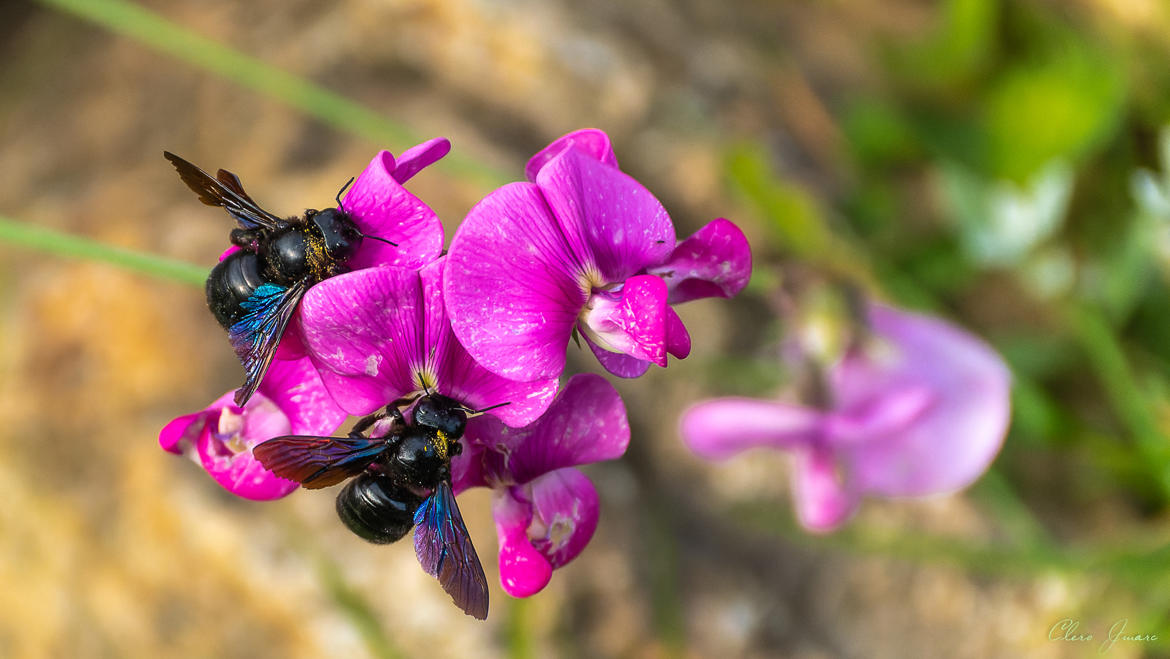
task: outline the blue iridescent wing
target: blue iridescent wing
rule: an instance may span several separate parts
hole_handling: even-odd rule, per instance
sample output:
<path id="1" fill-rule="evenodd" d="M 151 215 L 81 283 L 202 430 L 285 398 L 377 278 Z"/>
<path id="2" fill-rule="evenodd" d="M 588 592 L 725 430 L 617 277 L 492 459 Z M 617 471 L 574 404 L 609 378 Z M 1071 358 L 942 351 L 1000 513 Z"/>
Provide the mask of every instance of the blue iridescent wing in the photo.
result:
<path id="1" fill-rule="evenodd" d="M 214 178 L 209 174 L 191 163 L 172 153 L 164 151 L 164 155 L 175 167 L 184 183 L 199 196 L 200 201 L 206 205 L 223 207 L 230 214 L 246 229 L 255 228 L 277 229 L 287 225 L 287 221 L 273 215 L 256 204 L 244 190 L 238 178 L 230 172 L 220 169 Z"/>
<path id="2" fill-rule="evenodd" d="M 309 436 L 282 436 L 265 441 L 253 448 L 252 454 L 268 470 L 283 478 L 299 482 L 308 489 L 315 489 L 331 486 L 360 473 L 378 458 L 387 448 L 387 440 L 354 436 L 340 438 Z"/>
<path id="3" fill-rule="evenodd" d="M 229 338 L 237 355 L 245 369 L 245 382 L 235 395 L 235 402 L 242 407 L 256 390 L 269 366 L 290 319 L 307 287 L 307 281 L 301 280 L 287 288 L 274 284 L 266 283 L 256 288 L 252 295 L 240 305 L 246 314 L 229 329 Z"/>
<path id="4" fill-rule="evenodd" d="M 459 511 L 450 483 L 442 480 L 432 496 L 416 510 L 414 520 L 416 525 L 414 539 L 416 554 L 425 572 L 437 577 L 444 589 L 464 612 L 480 620 L 486 619 L 488 608 L 488 594 L 486 577 Z"/>

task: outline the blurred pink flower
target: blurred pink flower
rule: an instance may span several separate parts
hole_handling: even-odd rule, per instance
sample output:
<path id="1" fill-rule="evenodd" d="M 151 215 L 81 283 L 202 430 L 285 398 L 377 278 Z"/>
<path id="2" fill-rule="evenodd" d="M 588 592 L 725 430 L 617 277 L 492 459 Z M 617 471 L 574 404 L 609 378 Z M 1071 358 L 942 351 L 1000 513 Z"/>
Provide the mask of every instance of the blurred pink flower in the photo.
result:
<path id="1" fill-rule="evenodd" d="M 835 529 L 853 514 L 863 496 L 912 497 L 952 492 L 970 484 L 987 469 L 1002 445 L 1010 418 L 1010 371 L 1000 356 L 979 339 L 939 319 L 871 303 L 866 314 L 871 335 L 828 369 L 826 380 L 831 400 L 827 409 L 816 409 L 786 402 L 749 399 L 720 399 L 697 404 L 684 413 L 681 422 L 682 439 L 701 457 L 720 460 L 751 447 L 766 446 L 792 451 L 795 459 L 794 495 L 799 521 L 810 530 L 823 532 Z"/>
<path id="2" fill-rule="evenodd" d="M 285 496 L 298 486 L 296 482 L 280 478 L 265 469 L 251 454 L 253 446 L 274 437 L 291 434 L 329 435 L 341 425 L 347 416 L 327 393 L 316 370 L 307 358 L 296 360 L 278 360 L 273 362 L 255 394 L 240 408 L 233 400 L 234 392 L 228 392 L 201 411 L 176 418 L 161 430 L 159 440 L 162 448 L 173 453 L 187 455 L 199 464 L 226 490 L 244 499 L 269 500 Z"/>
<path id="3" fill-rule="evenodd" d="M 595 374 L 574 375 L 541 417 L 525 428 L 510 428 L 488 414 L 468 420 L 463 453 L 452 460 L 452 476 L 456 493 L 478 485 L 494 488 L 493 510 L 499 545 L 499 570 L 502 588 L 513 597 L 529 597 L 546 587 L 553 570 L 567 564 L 585 548 L 597 527 L 600 501 L 592 482 L 575 466 L 621 457 L 628 446 L 630 432 L 623 403 L 614 387 Z"/>

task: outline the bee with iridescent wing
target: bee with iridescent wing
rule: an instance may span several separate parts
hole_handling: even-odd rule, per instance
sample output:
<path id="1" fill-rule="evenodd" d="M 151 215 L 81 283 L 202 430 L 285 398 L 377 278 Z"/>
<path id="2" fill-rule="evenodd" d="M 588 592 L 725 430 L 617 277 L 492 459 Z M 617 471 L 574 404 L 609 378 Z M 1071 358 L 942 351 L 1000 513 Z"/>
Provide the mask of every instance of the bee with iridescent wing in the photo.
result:
<path id="1" fill-rule="evenodd" d="M 357 252 L 364 238 L 390 243 L 383 239 L 363 234 L 350 214 L 343 210 L 339 192 L 337 196 L 338 208 L 321 210 L 307 209 L 301 217 L 280 218 L 260 207 L 245 191 L 238 177 L 221 168 L 214 177 L 173 153 L 164 152 L 164 156 L 174 165 L 182 180 L 206 205 L 223 207 L 240 225 L 230 233 L 231 243 L 240 249 L 226 256 L 212 270 L 206 282 L 206 295 L 209 308 L 220 324 L 228 330 L 231 343 L 245 370 L 245 382 L 235 395 L 236 404 L 242 407 L 257 389 L 299 302 L 308 288 L 330 277 L 348 271 L 347 263 Z"/>
<path id="2" fill-rule="evenodd" d="M 360 420 L 346 438 L 299 436 L 278 437 L 257 445 L 252 453 L 269 471 L 313 489 L 332 486 L 352 477 L 338 495 L 336 504 L 339 517 L 351 531 L 370 542 L 387 543 L 399 540 L 413 527 L 415 552 L 425 572 L 437 577 L 457 606 L 471 616 L 485 620 L 488 608 L 487 580 L 457 505 L 451 483 L 451 458 L 459 454 L 468 415 L 487 410 L 471 410 L 442 394 L 428 393 L 416 399 L 401 399 Z M 412 421 L 408 422 L 402 410 L 409 411 Z M 373 430 L 374 437 L 364 435 Z"/>

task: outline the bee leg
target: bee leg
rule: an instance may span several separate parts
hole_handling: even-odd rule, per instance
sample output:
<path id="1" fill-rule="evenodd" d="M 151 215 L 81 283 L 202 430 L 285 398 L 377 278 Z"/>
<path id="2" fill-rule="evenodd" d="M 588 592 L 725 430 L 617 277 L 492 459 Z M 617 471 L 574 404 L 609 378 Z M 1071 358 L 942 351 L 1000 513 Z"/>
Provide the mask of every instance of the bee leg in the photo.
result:
<path id="1" fill-rule="evenodd" d="M 351 431 L 351 435 L 355 434 L 359 436 L 371 428 L 375 423 L 388 417 L 390 418 L 397 424 L 405 425 L 405 420 L 402 413 L 398 407 L 397 406 L 397 401 L 361 419 L 356 423 Z"/>
<path id="2" fill-rule="evenodd" d="M 259 252 L 259 246 L 261 238 L 259 231 L 236 228 L 231 231 L 230 236 L 230 241 L 232 244 L 252 252 Z"/>

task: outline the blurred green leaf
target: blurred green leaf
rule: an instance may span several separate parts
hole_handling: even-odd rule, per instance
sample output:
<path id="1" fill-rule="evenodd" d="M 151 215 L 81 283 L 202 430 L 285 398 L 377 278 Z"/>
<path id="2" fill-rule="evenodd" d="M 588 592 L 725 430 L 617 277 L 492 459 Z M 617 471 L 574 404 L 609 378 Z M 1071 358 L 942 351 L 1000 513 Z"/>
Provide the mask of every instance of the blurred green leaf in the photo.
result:
<path id="1" fill-rule="evenodd" d="M 896 50 L 893 57 L 894 66 L 909 83 L 917 86 L 948 87 L 953 86 L 978 73 L 995 54 L 995 34 L 999 12 L 999 3 L 994 0 L 947 0 L 943 4 L 938 28 L 922 41 Z"/>
<path id="2" fill-rule="evenodd" d="M 778 177 L 769 164 L 766 152 L 760 146 L 742 145 L 728 150 L 724 160 L 724 168 L 735 192 L 760 213 L 767 227 L 783 249 L 797 256 L 813 258 L 823 253 L 828 246 L 831 239 L 815 199 L 805 190 Z"/>
<path id="3" fill-rule="evenodd" d="M 1126 91 L 1122 72 L 1103 53 L 1071 39 L 1036 60 L 1014 66 L 1003 73 L 987 92 L 983 106 L 982 126 L 986 132 L 988 170 L 992 175 L 1022 182 L 1053 159 L 1079 160 L 1093 151 L 1114 133 L 1121 117 Z"/>

